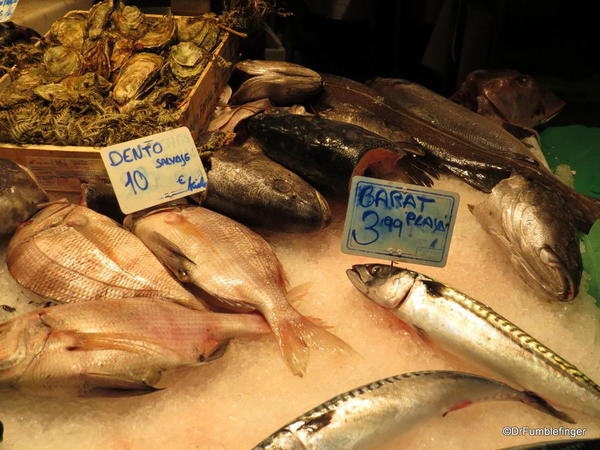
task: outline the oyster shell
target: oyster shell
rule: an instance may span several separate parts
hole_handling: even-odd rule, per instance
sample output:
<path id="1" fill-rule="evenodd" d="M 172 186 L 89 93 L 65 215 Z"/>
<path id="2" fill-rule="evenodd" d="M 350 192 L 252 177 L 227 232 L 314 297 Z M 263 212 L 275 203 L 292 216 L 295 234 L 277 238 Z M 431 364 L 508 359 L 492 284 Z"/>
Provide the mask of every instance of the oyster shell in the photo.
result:
<path id="1" fill-rule="evenodd" d="M 79 94 L 75 91 L 72 90 L 61 84 L 53 83 L 37 86 L 34 91 L 37 95 L 45 100 L 52 102 L 56 101 L 60 101 L 68 103 L 72 102 L 76 102 L 79 98 Z"/>
<path id="2" fill-rule="evenodd" d="M 112 12 L 115 6 L 113 0 L 105 0 L 96 4 L 90 9 L 88 19 L 88 37 L 93 40 L 98 38 L 102 33 L 110 18 Z"/>
<path id="3" fill-rule="evenodd" d="M 200 19 L 193 17 L 188 17 L 178 18 L 177 23 L 177 37 L 180 42 L 185 42 L 190 41 L 210 52 L 216 46 L 220 39 L 221 31 L 217 24 L 216 17 L 212 14 L 206 14 Z"/>
<path id="4" fill-rule="evenodd" d="M 144 36 L 136 41 L 134 46 L 135 50 L 154 50 L 159 49 L 171 43 L 176 37 L 176 25 L 173 16 L 168 15 L 158 19 Z"/>
<path id="5" fill-rule="evenodd" d="M 97 73 L 89 72 L 82 75 L 70 76 L 63 79 L 60 83 L 70 90 L 83 92 L 87 91 L 94 90 L 100 93 L 108 93 L 112 87 L 112 83 Z"/>
<path id="6" fill-rule="evenodd" d="M 81 52 L 86 32 L 87 22 L 87 18 L 82 15 L 72 15 L 74 16 L 65 17 L 58 20 L 53 23 L 50 28 L 50 37 L 61 45 L 65 47 L 73 48 Z"/>
<path id="7" fill-rule="evenodd" d="M 83 63 L 81 55 L 74 49 L 62 46 L 58 46 L 54 47 L 51 47 L 46 50 L 43 57 L 43 62 L 48 71 L 53 75 L 57 77 L 63 77 L 74 74 L 79 74 L 81 71 Z"/>
<path id="8" fill-rule="evenodd" d="M 107 36 L 94 41 L 87 41 L 84 45 L 84 52 L 83 54 L 85 70 L 97 73 L 105 78 L 110 77 L 111 67 L 111 60 L 109 46 Z"/>
<path id="9" fill-rule="evenodd" d="M 113 47 L 113 50 L 110 59 L 111 72 L 115 73 L 114 72 L 120 69 L 131 56 L 133 52 L 133 41 L 127 38 L 123 38 L 116 41 Z"/>
<path id="10" fill-rule="evenodd" d="M 202 60 L 197 65 L 190 67 L 182 66 L 173 61 L 170 62 L 171 70 L 174 75 L 179 79 L 188 78 L 200 75 L 206 66 L 206 60 Z"/>
<path id="11" fill-rule="evenodd" d="M 122 106 L 142 95 L 144 91 L 150 87 L 155 81 L 154 79 L 165 62 L 161 56 L 151 53 L 142 52 L 144 53 L 138 53 L 131 57 L 122 68 L 115 82 L 112 94 L 113 98 L 118 105 Z"/>
<path id="12" fill-rule="evenodd" d="M 187 41 L 192 41 L 197 35 L 201 33 L 206 24 L 206 20 L 201 18 L 193 17 L 179 17 L 176 22 L 177 36 L 178 41 L 182 42 Z"/>
<path id="13" fill-rule="evenodd" d="M 133 39 L 138 38 L 144 34 L 147 30 L 144 24 L 145 15 L 135 6 L 124 6 L 122 5 L 112 13 L 112 20 L 118 32 L 125 37 L 131 38 Z"/>
<path id="14" fill-rule="evenodd" d="M 173 61 L 182 66 L 191 67 L 196 65 L 200 60 L 203 56 L 205 52 L 192 42 L 182 42 L 178 44 L 171 47 L 169 57 L 171 61 Z"/>

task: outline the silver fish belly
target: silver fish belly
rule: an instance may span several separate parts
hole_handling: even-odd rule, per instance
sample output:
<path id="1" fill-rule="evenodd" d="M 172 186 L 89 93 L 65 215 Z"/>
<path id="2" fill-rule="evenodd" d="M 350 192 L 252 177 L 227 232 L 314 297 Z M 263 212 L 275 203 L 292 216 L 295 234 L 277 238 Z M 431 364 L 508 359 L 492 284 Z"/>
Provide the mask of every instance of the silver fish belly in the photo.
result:
<path id="1" fill-rule="evenodd" d="M 436 343 L 439 347 L 460 358 L 467 359 L 487 368 L 558 405 L 600 417 L 600 387 L 573 365 L 515 325 L 484 304 L 425 276 L 405 269 L 378 264 L 355 266 L 347 272 L 354 285 L 372 300 L 392 311 L 398 317 L 411 326 L 422 336 Z"/>
<path id="2" fill-rule="evenodd" d="M 572 421 L 569 417 L 551 407 L 542 399 L 530 393 L 518 391 L 502 383 L 466 373 L 447 371 L 425 371 L 404 374 L 379 380 L 339 395 L 321 404 L 280 429 L 257 445 L 253 450 L 343 450 L 372 448 L 406 431 L 423 421 L 469 405 L 474 402 L 491 401 L 520 401 L 534 408 L 567 421 Z"/>

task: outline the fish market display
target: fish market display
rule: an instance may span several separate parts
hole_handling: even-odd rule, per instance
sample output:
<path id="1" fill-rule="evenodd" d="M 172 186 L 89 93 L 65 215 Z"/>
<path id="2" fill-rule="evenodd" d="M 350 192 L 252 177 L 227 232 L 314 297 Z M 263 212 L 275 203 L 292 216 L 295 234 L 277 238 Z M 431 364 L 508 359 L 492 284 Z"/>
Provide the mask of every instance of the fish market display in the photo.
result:
<path id="1" fill-rule="evenodd" d="M 209 14 L 199 17 L 185 17 L 176 19 L 172 16 L 152 17 L 144 15 L 136 6 L 125 6 L 121 1 L 105 0 L 94 5 L 88 13 L 73 12 L 53 23 L 48 36 L 39 46 L 24 49 L 11 83 L 5 83 L 0 89 L 0 141 L 18 144 L 40 144 L 105 146 L 153 134 L 173 128 L 178 122 L 183 112 L 179 107 L 209 63 L 214 60 L 223 68 L 230 64 L 212 53 L 226 35 L 224 18 Z"/>
<path id="2" fill-rule="evenodd" d="M 281 61 L 247 60 L 235 64 L 235 70 L 250 77 L 242 83 L 230 99 L 232 104 L 244 103 L 260 99 L 267 98 L 276 105 L 290 105 L 303 102 L 308 97 L 318 92 L 322 85 L 321 76 L 312 70 L 297 64 Z"/>
<path id="3" fill-rule="evenodd" d="M 289 168 L 310 182 L 339 194 L 346 194 L 352 175 L 362 175 L 368 168 L 373 167 L 379 171 L 394 171 L 398 162 L 411 182 L 430 183 L 430 179 L 416 156 L 423 154 L 419 147 L 411 143 L 403 143 L 393 142 L 353 124 L 315 117 L 292 114 L 279 113 L 275 114 L 260 114 L 247 120 L 249 134 L 256 139 L 267 156 Z"/>
<path id="4" fill-rule="evenodd" d="M 22 166 L 9 160 L 0 158 L 0 237 L 12 234 L 20 223 L 26 220 L 34 214 L 38 209 L 40 204 L 48 201 L 47 195 L 37 182 L 29 170 Z"/>
<path id="5" fill-rule="evenodd" d="M 409 373 L 379 380 L 332 398 L 304 414 L 274 433 L 256 446 L 255 450 L 355 449 L 372 448 L 415 426 L 420 422 L 438 416 L 444 416 L 454 410 L 460 409 L 477 402 L 492 401 L 519 401 L 552 416 L 573 423 L 571 417 L 554 409 L 542 399 L 531 393 L 518 391 L 502 383 L 466 373 L 442 371 L 428 371 Z"/>
<path id="6" fill-rule="evenodd" d="M 293 373 L 302 376 L 308 364 L 309 347 L 340 349 L 344 347 L 343 342 L 295 310 L 288 301 L 285 276 L 282 267 L 270 245 L 260 236 L 244 226 L 224 216 L 201 207 L 175 207 L 155 210 L 136 220 L 131 215 L 126 220 L 128 226 L 182 282 L 193 283 L 209 296 L 218 306 L 237 311 L 247 311 L 258 310 L 265 318 L 275 334 L 282 354 Z"/>
<path id="7" fill-rule="evenodd" d="M 582 269 L 582 263 L 578 239 L 574 224 L 562 197 L 545 187 L 531 182 L 519 175 L 514 175 L 497 184 L 484 202 L 470 208 L 481 224 L 509 254 L 516 270 L 526 283 L 531 283 L 552 298 L 563 301 L 572 299 L 577 295 Z"/>
<path id="8" fill-rule="evenodd" d="M 392 312 L 421 336 L 460 358 L 466 358 L 493 370 L 497 373 L 552 402 L 600 418 L 600 387 L 573 365 L 484 304 L 425 276 L 409 270 L 381 264 L 355 265 L 347 271 L 347 275 L 356 288 L 373 301 Z"/>
<path id="9" fill-rule="evenodd" d="M 43 297 L 59 302 L 77 302 L 134 297 L 153 297 L 160 298 L 195 309 L 204 309 L 201 303 L 175 280 L 139 239 L 112 220 L 87 208 L 62 201 L 49 204 L 17 231 L 9 243 L 6 256 L 7 266 L 13 277 L 24 287 Z"/>
<path id="10" fill-rule="evenodd" d="M 24 392 L 56 396 L 116 396 L 137 395 L 154 392 L 163 371 L 186 365 L 192 365 L 218 357 L 220 349 L 230 338 L 259 336 L 271 332 L 265 322 L 257 315 L 239 315 L 194 311 L 184 307 L 150 298 L 135 298 L 55 306 L 28 313 L 0 325 L 1 364 L 0 369 L 0 388 L 16 388 Z"/>
<path id="11" fill-rule="evenodd" d="M 600 216 L 600 200 L 593 199 L 577 192 L 562 183 L 544 167 L 530 157 L 530 153 L 526 146 L 496 123 L 422 87 L 415 83 L 403 80 L 376 78 L 369 85 L 386 99 L 380 106 L 381 112 L 387 120 L 411 135 L 427 152 L 430 158 L 470 185 L 485 192 L 489 192 L 498 182 L 514 173 L 518 174 L 557 193 L 563 197 L 580 230 L 586 232 Z"/>
<path id="12" fill-rule="evenodd" d="M 468 74 L 459 89 L 449 98 L 457 103 L 490 119 L 501 122 L 506 122 L 525 127 L 534 127 L 548 121 L 558 114 L 565 105 L 563 101 L 529 75 L 525 75 L 515 70 L 477 70 Z"/>
<path id="13" fill-rule="evenodd" d="M 212 153 L 209 160 L 210 168 L 207 173 L 209 187 L 204 206 L 247 224 L 270 228 L 276 231 L 297 232 L 314 232 L 326 226 L 331 221 L 331 214 L 326 200 L 321 194 L 300 177 L 266 157 L 254 147 L 224 147 Z"/>

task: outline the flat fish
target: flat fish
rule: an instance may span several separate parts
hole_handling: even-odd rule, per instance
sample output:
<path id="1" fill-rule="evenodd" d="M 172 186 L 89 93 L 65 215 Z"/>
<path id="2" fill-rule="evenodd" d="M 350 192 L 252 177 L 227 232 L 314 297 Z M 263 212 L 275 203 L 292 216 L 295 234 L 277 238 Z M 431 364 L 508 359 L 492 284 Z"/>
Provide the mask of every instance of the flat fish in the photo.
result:
<path id="1" fill-rule="evenodd" d="M 283 269 L 272 248 L 263 238 L 248 228 L 225 216 L 201 207 L 173 207 L 155 210 L 137 219 L 129 215 L 125 224 L 144 242 L 181 282 L 191 283 L 202 290 L 203 298 L 222 308 L 243 312 L 258 310 L 266 319 L 274 333 L 284 359 L 294 374 L 303 376 L 308 363 L 309 347 L 337 350 L 347 347 L 342 341 L 297 311 L 287 300 L 293 294 L 288 292 Z"/>

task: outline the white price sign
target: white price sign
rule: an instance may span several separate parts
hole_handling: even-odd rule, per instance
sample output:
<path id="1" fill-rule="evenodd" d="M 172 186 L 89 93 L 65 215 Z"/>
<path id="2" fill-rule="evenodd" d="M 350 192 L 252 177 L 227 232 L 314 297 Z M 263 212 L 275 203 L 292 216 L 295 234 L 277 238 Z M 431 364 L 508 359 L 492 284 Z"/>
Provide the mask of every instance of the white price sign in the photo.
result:
<path id="1" fill-rule="evenodd" d="M 18 3 L 19 0 L 0 0 L 0 22 L 2 22 L 10 20 Z"/>
<path id="2" fill-rule="evenodd" d="M 123 213 L 128 214 L 153 206 L 206 190 L 207 177 L 190 132 L 185 126 L 176 129 L 103 148 L 101 150 L 101 156 Z"/>

